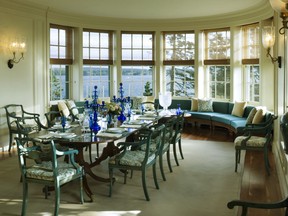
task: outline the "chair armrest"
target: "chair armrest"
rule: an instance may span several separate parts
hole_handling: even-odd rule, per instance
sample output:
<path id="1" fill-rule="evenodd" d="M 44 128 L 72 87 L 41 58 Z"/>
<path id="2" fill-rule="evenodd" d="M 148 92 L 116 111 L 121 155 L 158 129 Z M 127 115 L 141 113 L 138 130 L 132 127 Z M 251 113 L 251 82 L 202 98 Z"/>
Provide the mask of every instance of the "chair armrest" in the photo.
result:
<path id="1" fill-rule="evenodd" d="M 122 146 L 124 149 L 128 149 L 126 148 L 130 147 L 134 149 L 136 149 L 143 144 L 143 142 L 139 142 L 137 141 L 135 142 L 121 142 L 117 143 L 117 146 L 120 147 Z"/>
<path id="2" fill-rule="evenodd" d="M 32 113 L 25 111 L 22 112 L 25 114 L 30 115 L 35 117 L 39 117 L 41 116 L 37 113 Z"/>
<path id="3" fill-rule="evenodd" d="M 61 151 L 56 149 L 56 155 L 60 156 L 69 155 L 78 154 L 78 150 L 74 149 L 74 150 Z"/>
<path id="4" fill-rule="evenodd" d="M 246 216 L 249 207 L 250 208 L 267 209 L 271 209 L 284 208 L 288 207 L 288 197 L 280 201 L 271 203 L 262 203 L 252 202 L 237 200 L 233 200 L 227 203 L 227 207 L 230 209 L 232 209 L 236 206 L 242 207 L 242 212 L 241 216 Z M 288 213 L 288 209 L 286 209 L 286 216 Z"/>

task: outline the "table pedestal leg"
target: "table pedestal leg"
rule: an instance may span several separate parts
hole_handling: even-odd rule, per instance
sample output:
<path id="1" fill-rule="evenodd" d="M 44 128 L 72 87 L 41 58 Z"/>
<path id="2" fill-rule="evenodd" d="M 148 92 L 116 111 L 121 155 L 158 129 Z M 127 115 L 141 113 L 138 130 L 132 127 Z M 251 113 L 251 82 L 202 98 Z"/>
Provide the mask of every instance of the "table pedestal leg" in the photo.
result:
<path id="1" fill-rule="evenodd" d="M 97 157 L 96 159 L 92 164 L 91 162 L 90 167 L 93 167 L 98 165 L 103 161 L 107 159 L 109 157 L 111 157 L 115 155 L 120 152 L 120 149 L 119 148 L 115 146 L 114 142 L 108 142 L 106 146 L 107 147 L 104 147 L 101 155 L 98 159 Z M 109 179 L 108 180 L 109 182 Z"/>

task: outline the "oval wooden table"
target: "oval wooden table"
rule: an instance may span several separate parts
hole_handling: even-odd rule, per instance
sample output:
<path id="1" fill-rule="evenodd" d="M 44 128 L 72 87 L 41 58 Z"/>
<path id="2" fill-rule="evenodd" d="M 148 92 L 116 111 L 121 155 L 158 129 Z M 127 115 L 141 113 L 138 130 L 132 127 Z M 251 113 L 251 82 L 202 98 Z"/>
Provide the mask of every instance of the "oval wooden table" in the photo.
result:
<path id="1" fill-rule="evenodd" d="M 125 125 L 125 132 L 116 137 L 111 136 L 107 137 L 91 133 L 83 133 L 82 127 L 78 125 L 71 125 L 71 128 L 65 129 L 65 133 L 73 133 L 77 135 L 71 139 L 65 138 L 61 138 L 53 137 L 53 131 L 49 130 L 42 130 L 36 133 L 30 134 L 29 137 L 37 139 L 45 137 L 46 134 L 48 140 L 51 133 L 51 138 L 61 145 L 78 150 L 78 154 L 75 157 L 75 161 L 84 168 L 85 174 L 83 180 L 83 187 L 85 192 L 90 199 L 91 202 L 93 202 L 93 194 L 87 181 L 86 175 L 88 175 L 93 179 L 97 181 L 106 182 L 110 182 L 109 178 L 105 178 L 98 175 L 92 171 L 92 168 L 98 165 L 109 157 L 111 157 L 115 155 L 122 150 L 115 146 L 115 141 L 125 138 L 127 142 L 132 139 L 132 135 L 142 128 L 147 127 L 152 124 L 158 121 L 162 117 L 155 117 L 155 119 L 145 120 L 140 120 L 146 122 L 141 127 L 135 128 L 128 126 L 130 125 Z M 106 145 L 103 149 L 101 155 L 97 158 L 91 163 L 87 162 L 84 157 L 84 152 L 86 147 L 95 144 L 101 144 Z"/>

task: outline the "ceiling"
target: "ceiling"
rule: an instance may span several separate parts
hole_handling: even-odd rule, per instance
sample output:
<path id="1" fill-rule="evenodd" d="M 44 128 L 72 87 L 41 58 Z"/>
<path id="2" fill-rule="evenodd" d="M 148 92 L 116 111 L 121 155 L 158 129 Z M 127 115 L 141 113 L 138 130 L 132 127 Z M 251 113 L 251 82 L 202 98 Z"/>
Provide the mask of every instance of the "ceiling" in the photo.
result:
<path id="1" fill-rule="evenodd" d="M 36 7 L 49 9 L 51 11 L 60 12 L 78 15 L 84 15 L 101 17 L 114 18 L 139 19 L 176 19 L 197 18 L 241 13 L 247 11 L 255 9 L 269 2 L 268 0 L 11 0 L 20 4 L 25 4 Z"/>

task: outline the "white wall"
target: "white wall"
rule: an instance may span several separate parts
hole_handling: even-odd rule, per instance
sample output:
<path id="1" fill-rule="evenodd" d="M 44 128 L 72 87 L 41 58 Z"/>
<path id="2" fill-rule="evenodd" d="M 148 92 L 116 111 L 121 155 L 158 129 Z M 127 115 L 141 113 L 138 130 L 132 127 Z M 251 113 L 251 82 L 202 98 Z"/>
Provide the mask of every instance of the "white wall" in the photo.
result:
<path id="1" fill-rule="evenodd" d="M 8 142 L 6 118 L 5 112 L 3 106 L 14 103 L 18 104 L 22 104 L 27 111 L 41 113 L 43 114 L 44 110 L 44 104 L 46 92 L 45 89 L 46 75 L 46 71 L 44 67 L 46 63 L 45 51 L 46 35 L 45 19 L 43 17 L 29 13 L 21 12 L 0 7 L 0 58 L 0 90 L 1 94 L 0 105 L 0 147 L 7 146 Z M 10 41 L 19 36 L 26 38 L 27 50 L 24 56 L 24 60 L 22 60 L 11 69 L 8 68 L 7 63 L 8 59 L 13 57 L 7 46 Z M 17 54 L 17 58 L 21 57 Z"/>

